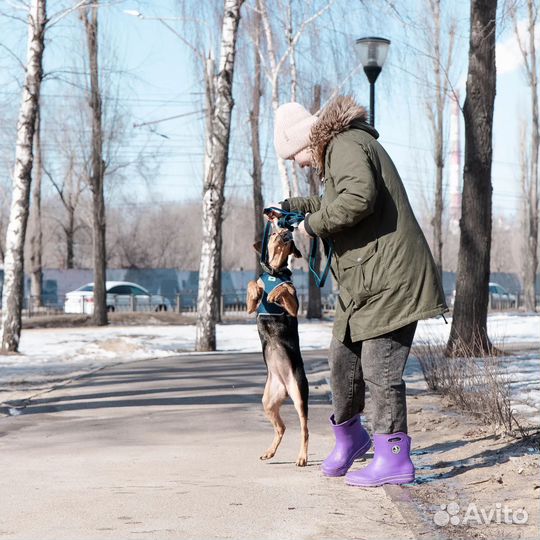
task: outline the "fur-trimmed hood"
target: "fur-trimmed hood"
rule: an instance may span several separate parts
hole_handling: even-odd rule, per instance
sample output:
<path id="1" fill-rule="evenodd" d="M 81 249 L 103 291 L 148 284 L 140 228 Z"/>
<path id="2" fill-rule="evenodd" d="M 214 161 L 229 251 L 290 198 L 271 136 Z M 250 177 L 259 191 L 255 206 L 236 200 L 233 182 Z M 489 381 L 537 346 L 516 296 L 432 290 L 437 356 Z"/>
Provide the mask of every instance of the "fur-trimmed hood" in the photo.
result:
<path id="1" fill-rule="evenodd" d="M 310 138 L 310 146 L 316 167 L 320 174 L 324 174 L 324 169 L 326 149 L 329 143 L 335 136 L 351 127 L 354 122 L 354 127 L 367 131 L 377 139 L 379 133 L 366 122 L 368 117 L 366 108 L 357 104 L 353 98 L 349 96 L 338 96 L 329 103 L 322 111 L 318 119 L 311 129 Z"/>

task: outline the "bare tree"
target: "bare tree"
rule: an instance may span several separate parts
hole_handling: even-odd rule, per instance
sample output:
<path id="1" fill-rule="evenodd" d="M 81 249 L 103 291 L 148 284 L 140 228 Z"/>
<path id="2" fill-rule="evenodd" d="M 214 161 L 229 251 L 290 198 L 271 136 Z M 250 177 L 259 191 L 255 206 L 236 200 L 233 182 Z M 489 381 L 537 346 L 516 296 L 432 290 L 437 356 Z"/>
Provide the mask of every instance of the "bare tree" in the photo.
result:
<path id="1" fill-rule="evenodd" d="M 269 13 L 268 0 L 257 0 L 257 9 L 261 16 L 265 39 L 266 51 L 260 50 L 266 75 L 271 89 L 271 98 L 272 108 L 274 113 L 280 104 L 280 91 L 282 71 L 287 61 L 291 63 L 290 72 L 293 76 L 292 89 L 292 99 L 296 98 L 296 65 L 294 57 L 295 49 L 299 41 L 306 30 L 312 23 L 330 9 L 335 0 L 329 0 L 323 4 L 321 8 L 299 23 L 295 32 L 292 27 L 293 15 L 291 3 L 286 9 L 282 9 L 281 1 L 278 9 L 273 9 L 274 19 L 277 12 L 284 12 L 288 14 L 286 19 L 282 20 L 277 17 L 277 22 L 280 26 L 279 32 L 272 27 L 272 20 Z M 287 199 L 291 194 L 291 183 L 285 160 L 278 157 L 277 161 L 282 187 L 282 196 Z M 283 47 L 279 46 L 279 37 L 282 35 L 286 37 L 286 42 Z M 285 49 L 280 53 L 281 48 Z"/>
<path id="2" fill-rule="evenodd" d="M 216 100 L 211 132 L 212 140 L 212 155 L 203 190 L 202 241 L 199 282 L 196 351 L 210 351 L 216 349 L 215 316 L 220 277 L 220 260 L 222 236 L 221 226 L 227 165 L 228 159 L 231 115 L 233 106 L 232 90 L 237 33 L 240 17 L 240 10 L 243 0 L 225 0 L 223 17 L 219 71 L 216 83 Z"/>
<path id="3" fill-rule="evenodd" d="M 492 272 L 514 273 L 519 274 L 520 265 L 519 246 L 514 240 L 519 233 L 519 221 L 502 215 L 493 215 L 492 237 L 491 258 L 490 268 Z"/>
<path id="4" fill-rule="evenodd" d="M 298 86 L 298 72 L 296 58 L 296 46 L 294 42 L 294 21 L 292 4 L 292 0 L 288 0 L 286 8 L 286 26 L 285 30 L 287 47 L 290 49 L 289 59 L 290 91 L 290 98 L 291 102 L 297 102 Z M 290 169 L 292 184 L 291 188 L 293 196 L 300 196 L 300 185 L 297 167 L 294 161 L 291 164 Z"/>
<path id="5" fill-rule="evenodd" d="M 78 170 L 75 164 L 75 156 L 73 152 L 74 149 L 70 149 L 71 151 L 67 159 L 65 168 L 56 178 L 47 168 L 45 171 L 50 181 L 58 195 L 66 213 L 66 217 L 55 216 L 56 221 L 60 224 L 64 236 L 66 252 L 65 255 L 65 268 L 70 269 L 75 267 L 75 236 L 81 224 L 77 223 L 76 214 L 81 202 L 82 196 L 86 187 L 85 180 Z"/>
<path id="6" fill-rule="evenodd" d="M 427 91 L 426 107 L 433 140 L 433 158 L 435 165 L 435 190 L 434 197 L 435 209 L 432 221 L 433 231 L 433 254 L 439 273 L 442 278 L 443 264 L 443 215 L 444 207 L 443 178 L 446 152 L 445 145 L 445 119 L 451 87 L 449 75 L 453 57 L 456 28 L 456 20 L 448 15 L 449 20 L 447 27 L 443 27 L 443 17 L 441 13 L 441 0 L 427 0 L 426 11 L 427 23 L 423 29 L 423 33 L 426 44 L 427 55 L 431 70 L 432 83 Z"/>
<path id="7" fill-rule="evenodd" d="M 200 259 L 200 248 L 201 244 L 200 231 L 201 210 L 199 201 L 188 201 L 181 203 L 165 203 L 161 201 L 153 201 L 139 205 L 128 201 L 110 209 L 107 224 L 107 242 L 109 257 L 109 267 L 124 268 L 175 268 L 185 270 L 197 270 Z"/>
<path id="8" fill-rule="evenodd" d="M 42 62 L 45 44 L 44 38 L 46 19 L 46 0 L 32 0 L 28 13 L 28 32 L 26 72 L 17 127 L 17 136 L 10 216 L 6 238 L 6 252 L 4 262 L 4 281 L 2 297 L 2 324 L 1 328 L 3 352 L 14 352 L 18 350 L 21 328 L 21 317 L 24 289 L 24 246 L 28 216 L 33 157 L 33 140 L 35 131 L 41 84 L 43 75 Z"/>
<path id="9" fill-rule="evenodd" d="M 492 184 L 491 180 L 493 116 L 496 87 L 495 46 L 497 0 L 471 0 L 469 61 L 464 108 L 465 138 L 465 157 L 460 244 L 456 285 L 456 294 L 452 324 L 447 349 L 448 354 L 459 354 L 465 348 L 477 354 L 483 354 L 493 349 L 487 333 L 488 287 L 489 280 L 492 221 Z"/>
<path id="10" fill-rule="evenodd" d="M 43 246 L 41 202 L 42 180 L 42 173 L 43 171 L 42 160 L 40 109 L 36 115 L 36 125 L 34 137 L 34 152 L 35 156 L 32 170 L 33 174 L 33 181 L 32 204 L 30 210 L 30 252 L 31 294 L 35 306 L 39 308 L 43 306 L 42 295 L 42 283 L 43 279 L 42 262 L 42 254 Z"/>
<path id="11" fill-rule="evenodd" d="M 525 203 L 524 228 L 523 227 L 525 253 L 523 259 L 523 283 L 525 308 L 530 311 L 536 311 L 536 275 L 538 267 L 539 200 L 538 191 L 538 168 L 540 139 L 539 126 L 538 85 L 538 68 L 535 39 L 538 10 L 537 3 L 533 0 L 526 0 L 527 8 L 527 30 L 528 44 L 524 43 L 518 29 L 516 10 L 512 11 L 515 33 L 524 62 L 527 82 L 530 88 L 531 108 L 531 123 L 530 144 L 529 167 L 522 175 L 522 191 Z"/>
<path id="12" fill-rule="evenodd" d="M 260 127 L 260 115 L 262 91 L 262 80 L 260 51 L 261 29 L 261 19 L 260 12 L 256 12 L 253 23 L 254 31 L 254 77 L 252 95 L 252 107 L 249 114 L 251 137 L 252 163 L 251 175 L 253 183 L 254 242 L 261 240 L 263 233 L 263 211 L 264 207 L 262 191 L 262 172 L 263 166 L 259 133 Z M 255 272 L 257 273 L 259 269 L 259 257 L 256 253 L 255 258 Z"/>
<path id="13" fill-rule="evenodd" d="M 80 13 L 86 32 L 88 53 L 90 82 L 89 95 L 89 102 L 92 113 L 92 119 L 91 170 L 88 178 L 93 200 L 93 246 L 94 268 L 94 307 L 93 320 L 96 325 L 108 325 L 105 282 L 106 278 L 106 218 L 104 190 L 105 162 L 103 156 L 102 99 L 99 82 L 98 49 L 98 0 L 95 0 Z"/>
<path id="14" fill-rule="evenodd" d="M 320 289 L 315 282 L 314 278 L 308 271 L 308 299 L 307 318 L 322 318 L 321 290 Z M 314 169 L 310 168 L 308 175 L 309 190 L 310 196 L 315 196 L 319 195 L 320 189 L 320 180 Z M 313 114 L 320 110 L 321 104 L 321 86 L 315 84 L 313 100 L 311 111 Z M 320 272 L 320 253 L 317 253 L 314 270 L 318 273 Z"/>

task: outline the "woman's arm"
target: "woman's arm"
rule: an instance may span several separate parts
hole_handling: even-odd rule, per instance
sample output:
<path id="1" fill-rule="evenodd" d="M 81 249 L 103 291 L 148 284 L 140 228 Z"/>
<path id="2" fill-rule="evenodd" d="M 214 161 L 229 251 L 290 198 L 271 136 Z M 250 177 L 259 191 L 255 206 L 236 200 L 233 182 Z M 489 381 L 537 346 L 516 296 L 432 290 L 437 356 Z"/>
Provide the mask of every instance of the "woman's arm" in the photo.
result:
<path id="1" fill-rule="evenodd" d="M 297 211 L 301 212 L 305 214 L 315 212 L 319 210 L 321 205 L 321 196 L 312 196 L 310 197 L 293 197 L 282 201 L 281 205 L 283 210 L 290 211 Z"/>
<path id="2" fill-rule="evenodd" d="M 357 142 L 347 138 L 338 137 L 328 151 L 331 151 L 328 162 L 329 173 L 333 178 L 338 195 L 336 199 L 324 208 L 311 213 L 306 221 L 305 226 L 308 233 L 324 237 L 353 226 L 372 213 L 377 196 L 376 182 L 366 148 Z"/>

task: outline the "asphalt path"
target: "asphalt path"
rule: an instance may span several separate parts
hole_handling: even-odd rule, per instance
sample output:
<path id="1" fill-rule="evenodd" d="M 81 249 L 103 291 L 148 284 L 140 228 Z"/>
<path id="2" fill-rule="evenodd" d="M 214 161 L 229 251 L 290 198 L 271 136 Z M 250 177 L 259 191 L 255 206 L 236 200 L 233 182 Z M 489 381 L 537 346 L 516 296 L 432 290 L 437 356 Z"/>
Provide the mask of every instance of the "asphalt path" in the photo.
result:
<path id="1" fill-rule="evenodd" d="M 385 490 L 346 487 L 342 479 L 323 478 L 318 466 L 331 449 L 333 440 L 327 420 L 331 411 L 325 379 L 327 367 L 324 350 L 304 353 L 310 386 L 310 442 L 308 467 L 295 467 L 300 438 L 298 419 L 290 402 L 281 409 L 288 429 L 277 455 L 270 461 L 258 460 L 272 440 L 272 429 L 260 406 L 266 371 L 260 354 L 196 354 L 134 362 L 110 367 L 77 379 L 64 386 L 33 398 L 18 416 L 0 417 L 0 538 L 51 539 L 195 538 L 276 539 L 300 538 L 343 539 L 413 538 L 413 534 Z"/>

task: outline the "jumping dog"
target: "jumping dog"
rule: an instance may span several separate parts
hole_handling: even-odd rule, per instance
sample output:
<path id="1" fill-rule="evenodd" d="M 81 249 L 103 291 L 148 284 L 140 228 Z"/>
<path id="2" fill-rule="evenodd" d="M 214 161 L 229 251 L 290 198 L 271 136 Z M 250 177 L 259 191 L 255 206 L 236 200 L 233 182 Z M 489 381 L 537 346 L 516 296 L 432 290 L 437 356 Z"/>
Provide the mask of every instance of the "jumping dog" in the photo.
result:
<path id="1" fill-rule="evenodd" d="M 279 412 L 283 402 L 290 396 L 300 419 L 301 435 L 300 451 L 296 462 L 296 466 L 306 466 L 308 446 L 308 399 L 309 391 L 299 344 L 297 312 L 298 302 L 295 289 L 291 280 L 292 273 L 287 267 L 287 260 L 290 255 L 302 257 L 294 244 L 291 232 L 286 229 L 279 229 L 269 236 L 267 246 L 268 258 L 266 263 L 262 263 L 264 272 L 257 280 L 249 281 L 247 289 L 247 304 L 248 314 L 257 311 L 257 326 L 262 346 L 263 356 L 267 369 L 267 377 L 262 400 L 264 411 L 274 428 L 275 435 L 271 445 L 259 459 L 266 460 L 274 456 L 285 432 L 285 426 Z M 261 251 L 261 242 L 257 242 L 254 246 L 257 251 Z"/>

